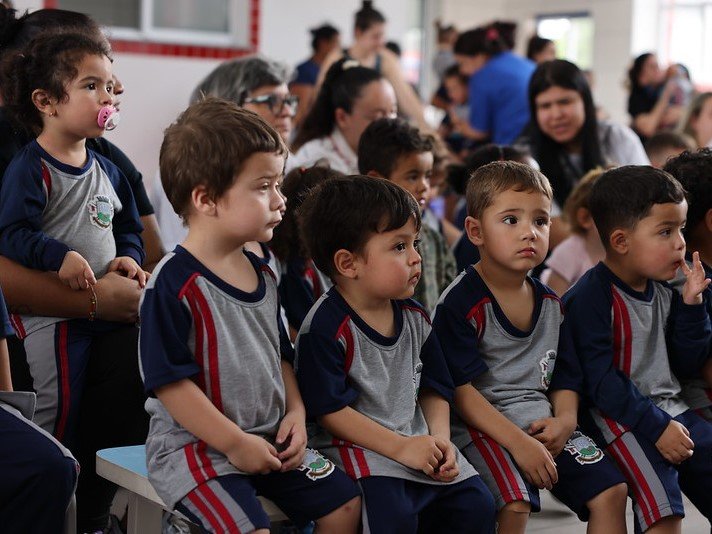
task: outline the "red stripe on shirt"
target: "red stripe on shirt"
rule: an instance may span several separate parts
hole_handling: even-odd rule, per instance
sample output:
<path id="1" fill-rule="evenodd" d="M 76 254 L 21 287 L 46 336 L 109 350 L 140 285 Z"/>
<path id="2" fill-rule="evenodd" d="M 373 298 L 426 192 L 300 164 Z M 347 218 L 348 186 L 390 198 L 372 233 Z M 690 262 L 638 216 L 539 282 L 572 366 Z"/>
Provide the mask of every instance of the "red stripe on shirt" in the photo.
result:
<path id="1" fill-rule="evenodd" d="M 311 259 L 310 259 L 305 262 L 305 267 L 303 273 L 303 275 L 307 282 L 311 285 L 312 289 L 312 295 L 315 301 L 323 294 L 323 289 L 320 282 L 319 277 L 316 271 L 316 267 Z"/>
<path id="2" fill-rule="evenodd" d="M 10 314 L 9 318 L 12 326 L 15 331 L 18 338 L 23 340 L 27 335 L 22 322 L 20 315 L 14 314 Z"/>
<path id="3" fill-rule="evenodd" d="M 214 532 L 224 532 L 224 527 L 203 500 L 203 497 L 197 494 L 197 489 L 189 493 L 187 497 L 194 506 L 199 510 L 203 517 L 209 524 Z"/>
<path id="4" fill-rule="evenodd" d="M 201 440 L 197 443 L 196 450 L 199 459 L 201 463 L 202 468 L 206 474 L 208 479 L 216 478 L 218 476 L 213 466 L 211 461 L 206 452 L 207 448 L 207 443 Z"/>
<path id="5" fill-rule="evenodd" d="M 195 343 L 194 356 L 196 362 L 202 371 L 198 378 L 198 385 L 203 392 L 207 393 L 206 383 L 204 375 L 206 371 L 204 364 L 203 349 L 204 351 L 204 331 L 202 315 L 192 291 L 188 291 L 185 287 L 186 291 L 181 290 L 179 294 L 180 298 L 186 298 L 193 318 L 195 334 L 194 345 Z"/>
<path id="6" fill-rule="evenodd" d="M 197 489 L 197 491 L 213 508 L 224 522 L 227 532 L 232 533 L 240 534 L 240 531 L 234 519 L 223 503 L 208 485 L 204 485 Z"/>
<path id="7" fill-rule="evenodd" d="M 348 315 L 343 321 L 337 330 L 335 338 L 337 339 L 343 338 L 345 345 L 345 363 L 344 361 L 345 372 L 348 376 L 353 360 L 354 354 L 354 348 L 353 337 L 349 325 L 350 318 Z"/>
<path id="8" fill-rule="evenodd" d="M 474 319 L 479 341 L 483 337 L 486 325 L 486 316 L 484 310 L 485 305 L 491 302 L 490 297 L 484 297 L 471 308 L 466 317 L 467 322 Z"/>
<path id="9" fill-rule="evenodd" d="M 614 345 L 614 353 L 616 360 L 616 365 L 626 376 L 630 376 L 632 361 L 631 363 L 632 346 L 630 318 L 624 301 L 616 289 L 612 287 L 613 307 Z"/>
<path id="10" fill-rule="evenodd" d="M 352 447 L 353 452 L 360 471 L 360 477 L 367 477 L 371 475 L 364 452 L 361 448 Z"/>
<path id="11" fill-rule="evenodd" d="M 207 478 L 200 465 L 199 465 L 197 457 L 195 453 L 195 443 L 191 443 L 183 446 L 184 455 L 188 464 L 189 469 L 195 481 L 199 484 L 206 482 Z"/>
<path id="12" fill-rule="evenodd" d="M 41 168 L 42 178 L 46 189 L 47 199 L 48 203 L 51 192 L 52 187 L 51 176 L 48 169 L 42 161 Z"/>
<path id="13" fill-rule="evenodd" d="M 69 364 L 68 345 L 68 322 L 65 321 L 58 324 L 59 332 L 58 350 L 59 362 L 59 377 L 61 401 L 61 406 L 58 419 L 55 424 L 55 438 L 60 441 L 63 439 L 69 413 L 71 399 L 70 390 Z"/>
<path id="14" fill-rule="evenodd" d="M 410 305 L 403 303 L 402 305 L 401 303 L 401 308 L 405 310 L 410 310 L 415 311 L 422 315 L 426 321 L 429 325 L 432 325 L 431 320 L 429 316 L 426 311 L 419 307 Z"/>
<path id="15" fill-rule="evenodd" d="M 220 385 L 219 366 L 216 329 L 213 319 L 212 313 L 205 297 L 197 286 L 193 286 L 191 293 L 196 300 L 201 312 L 203 319 L 207 336 L 208 354 L 208 368 L 210 380 L 210 386 L 211 400 L 218 410 L 223 412 L 222 398 L 221 394 Z"/>
<path id="16" fill-rule="evenodd" d="M 338 450 L 347 475 L 354 480 L 358 480 L 357 479 L 354 466 L 349 455 L 347 442 L 333 438 L 332 441 L 332 445 L 336 446 Z"/>

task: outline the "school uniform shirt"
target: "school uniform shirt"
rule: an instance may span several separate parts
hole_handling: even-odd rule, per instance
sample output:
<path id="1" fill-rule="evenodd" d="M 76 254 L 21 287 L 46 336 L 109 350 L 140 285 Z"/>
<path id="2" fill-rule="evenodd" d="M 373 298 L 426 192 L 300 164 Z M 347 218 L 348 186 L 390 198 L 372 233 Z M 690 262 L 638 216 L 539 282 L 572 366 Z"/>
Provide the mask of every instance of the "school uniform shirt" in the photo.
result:
<path id="1" fill-rule="evenodd" d="M 280 297 L 289 325 L 298 332 L 304 319 L 315 302 L 333 285 L 331 279 L 318 269 L 311 259 L 297 258 L 284 263 L 282 267 L 283 273 L 279 281 L 279 289 Z"/>
<path id="2" fill-rule="evenodd" d="M 284 174 L 297 167 L 311 167 L 321 159 L 326 159 L 329 163 L 331 169 L 341 172 L 347 175 L 359 174 L 357 155 L 349 145 L 341 132 L 338 128 L 334 128 L 331 134 L 327 136 L 311 140 L 304 144 L 295 155 L 287 160 L 287 167 Z"/>
<path id="3" fill-rule="evenodd" d="M 681 395 L 683 399 L 691 409 L 695 410 L 707 408 L 712 406 L 712 388 L 702 379 L 698 376 L 685 379 L 681 376 L 682 388 Z M 712 321 L 712 290 L 708 287 L 704 294 L 704 302 L 707 313 Z M 686 278 L 680 269 L 677 277 L 670 284 L 681 294 Z M 712 266 L 703 263 L 703 267 L 707 278 L 712 278 Z M 686 259 L 688 266 L 692 266 L 692 253 L 686 252 Z M 712 358 L 712 341 L 709 347 L 708 358 Z"/>
<path id="4" fill-rule="evenodd" d="M 453 254 L 449 249 L 441 233 L 426 224 L 422 224 L 420 231 L 420 243 L 419 250 L 422 260 L 422 275 L 415 288 L 413 299 L 422 304 L 429 314 L 433 312 L 441 292 L 447 287 L 457 274 L 457 267 Z"/>
<path id="5" fill-rule="evenodd" d="M 567 315 L 566 325 L 584 374 L 585 397 L 591 410 L 590 416 L 599 433 L 597 438 L 609 444 L 627 430 L 633 429 L 655 444 L 670 420 L 689 409 L 680 396 L 681 388 L 673 370 L 684 376 L 695 373 L 707 359 L 711 332 L 710 323 L 704 305 L 685 305 L 678 293 L 665 283 L 649 280 L 643 292 L 635 291 L 616 276 L 602 261 L 585 274 L 563 297 Z M 590 436 L 595 429 L 587 428 Z"/>
<path id="6" fill-rule="evenodd" d="M 390 430 L 404 436 L 428 435 L 428 426 L 418 401 L 420 388 L 430 388 L 450 402 L 453 396 L 453 385 L 427 314 L 414 300 L 392 301 L 395 324 L 395 336 L 385 337 L 366 324 L 346 302 L 333 286 L 315 305 L 305 319 L 296 342 L 296 373 L 308 417 L 314 419 L 340 410 L 348 406 Z M 310 441 L 310 446 L 318 449 L 354 479 L 376 476 L 385 476 L 429 484 L 443 484 L 422 473 L 372 451 L 332 436 L 326 429 L 318 427 Z M 475 475 L 474 468 L 457 452 L 460 473 L 453 482 L 459 482 Z"/>
<path id="7" fill-rule="evenodd" d="M 140 310 L 141 323 L 139 349 L 142 378 L 147 394 L 146 409 L 151 417 L 149 435 L 146 443 L 149 480 L 170 509 L 199 484 L 222 475 L 241 473 L 225 457 L 179 425 L 155 396 L 155 389 L 184 379 L 192 379 L 217 409 L 246 432 L 260 436 L 272 443 L 285 412 L 285 392 L 281 369 L 281 359 L 292 361 L 293 351 L 280 320 L 276 281 L 269 268 L 251 253 L 245 252 L 258 275 L 259 283 L 255 292 L 246 293 L 220 279 L 181 246 L 166 255 L 154 271 L 143 295 Z"/>
<path id="8" fill-rule="evenodd" d="M 531 328 L 525 332 L 511 324 L 487 286 L 473 266 L 468 266 L 442 294 L 433 319 L 433 325 L 456 387 L 470 383 L 501 413 L 520 428 L 525 430 L 536 420 L 552 416 L 552 408 L 547 395 L 549 389 L 569 389 L 580 392 L 582 384 L 577 362 L 570 345 L 560 334 L 563 312 L 559 299 L 551 290 L 535 279 L 527 278 L 527 282 L 534 290 L 534 305 Z M 473 442 L 465 424 L 458 418 L 453 418 L 452 441 L 461 449 Z"/>
<path id="9" fill-rule="evenodd" d="M 98 279 L 106 273 L 110 262 L 118 256 L 129 256 L 141 265 L 145 256 L 140 234 L 143 229 L 128 181 L 113 163 L 88 149 L 86 163 L 80 168 L 64 164 L 48 154 L 35 140 L 31 142 L 14 157 L 4 176 L 0 193 L 0 254 L 20 263 L 28 268 L 46 271 L 59 271 L 67 251 L 75 250 L 88 262 Z M 40 328 L 64 319 L 23 315 L 12 319 L 19 337 L 23 337 Z"/>

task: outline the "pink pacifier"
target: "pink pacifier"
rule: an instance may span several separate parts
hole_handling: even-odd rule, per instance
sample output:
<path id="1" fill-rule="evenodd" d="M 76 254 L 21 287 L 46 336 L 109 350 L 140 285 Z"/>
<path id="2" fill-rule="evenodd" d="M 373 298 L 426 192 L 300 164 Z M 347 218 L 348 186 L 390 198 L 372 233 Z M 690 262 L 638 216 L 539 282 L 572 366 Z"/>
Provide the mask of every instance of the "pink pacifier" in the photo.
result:
<path id="1" fill-rule="evenodd" d="M 120 115 L 118 110 L 112 105 L 108 105 L 101 108 L 98 115 L 97 122 L 100 127 L 108 131 L 113 130 L 117 126 L 120 121 Z"/>

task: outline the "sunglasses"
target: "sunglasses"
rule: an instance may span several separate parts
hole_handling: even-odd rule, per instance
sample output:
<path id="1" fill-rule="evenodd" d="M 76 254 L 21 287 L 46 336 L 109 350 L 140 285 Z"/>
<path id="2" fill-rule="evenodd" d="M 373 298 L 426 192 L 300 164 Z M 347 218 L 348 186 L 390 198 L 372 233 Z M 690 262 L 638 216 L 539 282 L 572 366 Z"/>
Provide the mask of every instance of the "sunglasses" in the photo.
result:
<path id="1" fill-rule="evenodd" d="M 266 104 L 274 115 L 281 115 L 285 105 L 289 106 L 292 115 L 296 114 L 296 111 L 299 99 L 296 95 L 281 96 L 276 94 L 268 94 L 266 95 L 262 95 L 255 97 L 249 97 L 244 100 L 245 104 L 251 103 L 256 104 Z"/>

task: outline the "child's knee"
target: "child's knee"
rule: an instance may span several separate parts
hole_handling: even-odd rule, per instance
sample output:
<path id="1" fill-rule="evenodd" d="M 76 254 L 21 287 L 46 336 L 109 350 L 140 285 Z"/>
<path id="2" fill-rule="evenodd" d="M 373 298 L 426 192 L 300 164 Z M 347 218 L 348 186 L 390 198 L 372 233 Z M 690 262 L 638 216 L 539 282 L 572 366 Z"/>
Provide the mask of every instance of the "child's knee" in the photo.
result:
<path id="1" fill-rule="evenodd" d="M 510 513 L 508 512 L 527 514 L 531 513 L 531 504 L 528 502 L 520 500 L 507 503 L 501 508 L 500 513 Z"/>
<path id="2" fill-rule="evenodd" d="M 320 531 L 347 532 L 355 532 L 358 527 L 361 515 L 361 496 L 356 496 L 331 512 L 315 521 L 318 526 Z"/>
<path id="3" fill-rule="evenodd" d="M 603 491 L 587 502 L 587 506 L 591 512 L 602 511 L 606 511 L 617 508 L 625 509 L 628 493 L 628 486 L 624 483 L 619 483 Z"/>

